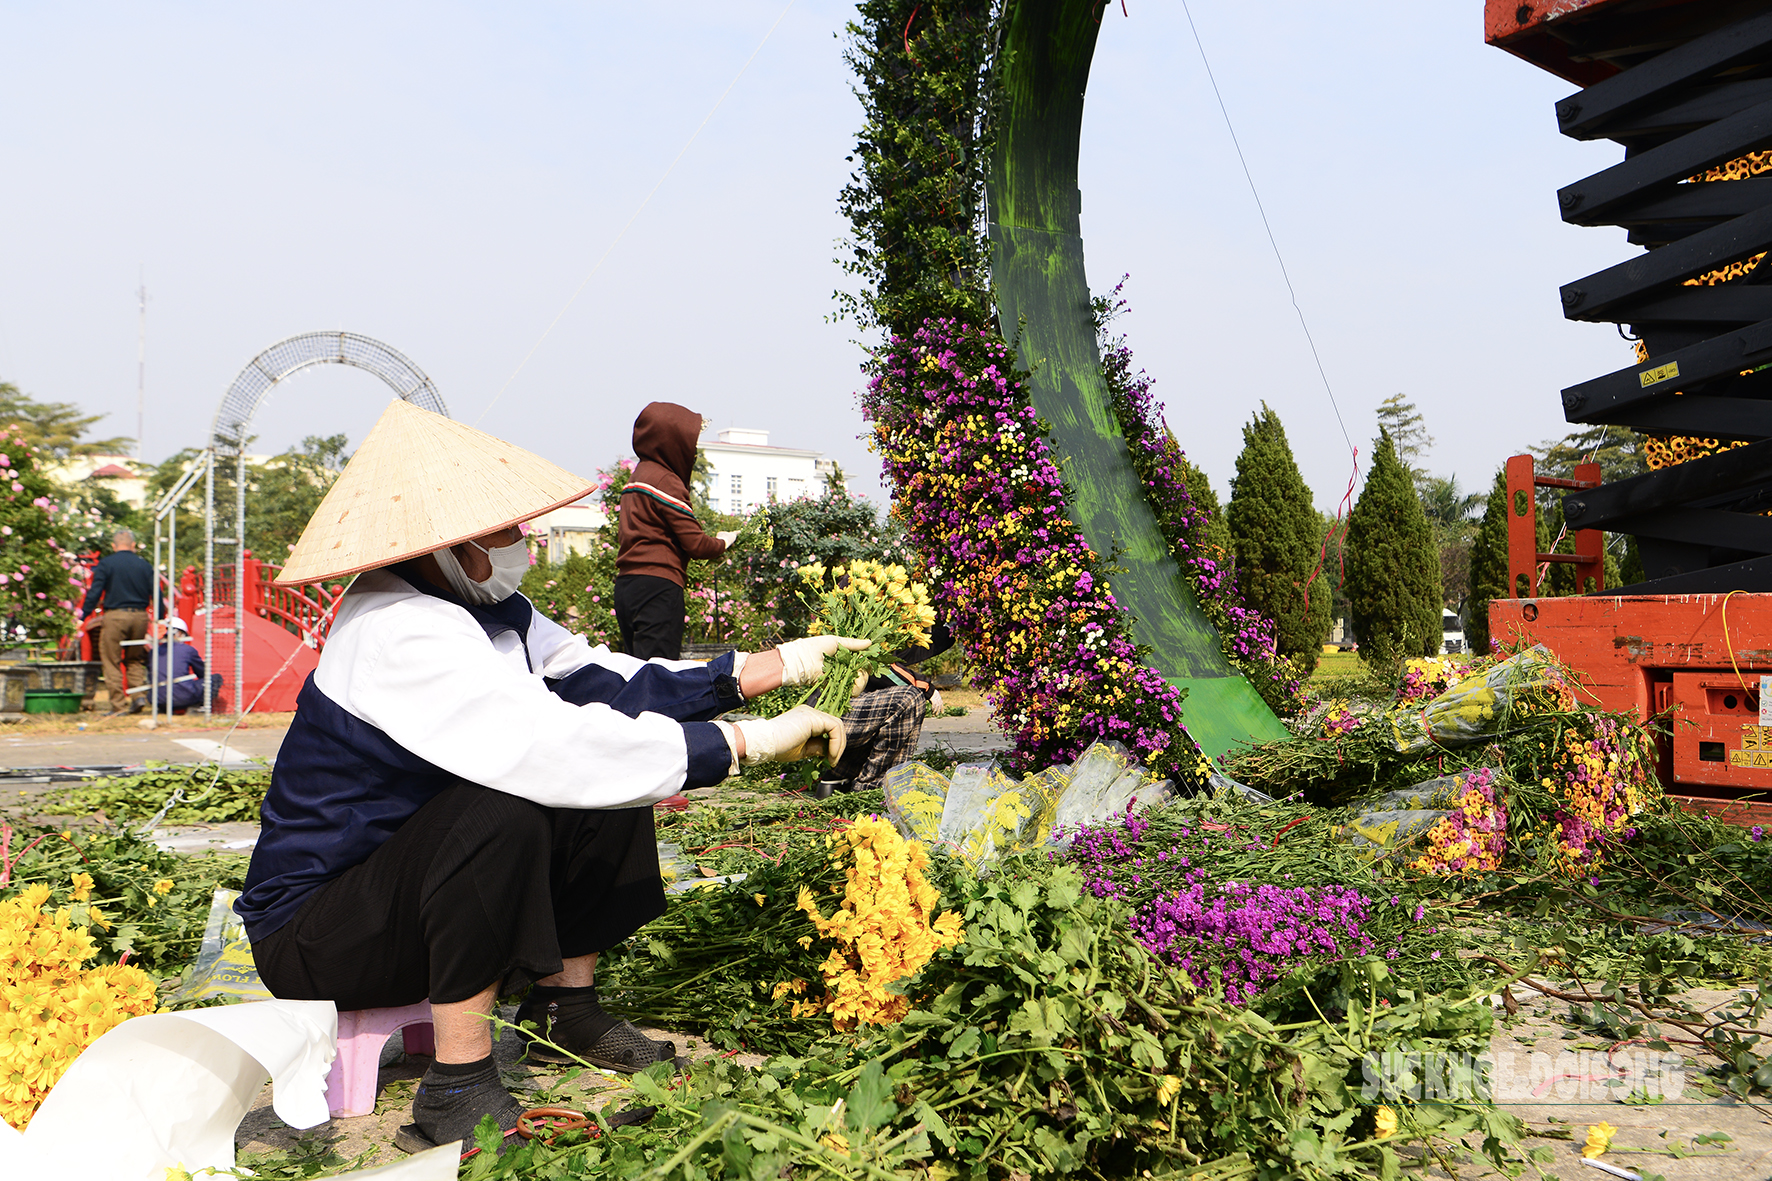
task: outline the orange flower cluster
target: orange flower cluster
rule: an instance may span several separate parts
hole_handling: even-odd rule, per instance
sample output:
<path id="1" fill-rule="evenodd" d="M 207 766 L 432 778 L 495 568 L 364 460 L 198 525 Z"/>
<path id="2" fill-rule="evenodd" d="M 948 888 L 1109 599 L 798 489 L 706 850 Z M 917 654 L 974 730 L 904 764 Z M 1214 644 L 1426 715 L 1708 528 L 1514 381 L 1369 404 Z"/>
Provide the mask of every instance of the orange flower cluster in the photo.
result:
<path id="1" fill-rule="evenodd" d="M 909 997 L 890 990 L 894 984 L 917 975 L 938 949 L 956 944 L 962 937 L 959 914 L 949 911 L 932 918 L 940 896 L 926 878 L 927 854 L 919 843 L 905 840 L 887 819 L 864 816 L 827 841 L 833 849 L 833 865 L 845 869 L 846 887 L 841 904 L 826 918 L 809 889 L 801 887 L 797 907 L 810 916 L 819 935 L 835 944 L 820 968 L 827 994 L 820 1000 L 794 1000 L 794 1017 L 826 1010 L 836 1030 L 848 1031 L 860 1024 L 889 1024 L 901 1020 L 909 1010 Z M 805 994 L 804 980 L 777 985 L 774 999 Z"/>
<path id="2" fill-rule="evenodd" d="M 157 994 L 152 979 L 138 968 L 118 965 L 81 968 L 96 952 L 87 927 L 70 923 L 68 909 L 42 913 L 51 889 L 38 883 L 0 904 L 0 1019 L 0 1118 L 23 1130 L 46 1095 L 82 1050 L 126 1018 L 154 1010 Z"/>

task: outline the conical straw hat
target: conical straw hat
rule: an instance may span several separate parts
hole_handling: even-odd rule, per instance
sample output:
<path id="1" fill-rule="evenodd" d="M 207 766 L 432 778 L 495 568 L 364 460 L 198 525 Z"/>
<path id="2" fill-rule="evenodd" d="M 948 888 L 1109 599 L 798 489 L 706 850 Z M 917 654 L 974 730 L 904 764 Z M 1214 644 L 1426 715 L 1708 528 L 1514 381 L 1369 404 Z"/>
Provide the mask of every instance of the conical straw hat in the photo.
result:
<path id="1" fill-rule="evenodd" d="M 594 485 L 517 446 L 397 398 L 393 400 L 310 519 L 275 583 L 292 586 L 337 578 L 412 558 L 518 523 L 582 498 Z"/>

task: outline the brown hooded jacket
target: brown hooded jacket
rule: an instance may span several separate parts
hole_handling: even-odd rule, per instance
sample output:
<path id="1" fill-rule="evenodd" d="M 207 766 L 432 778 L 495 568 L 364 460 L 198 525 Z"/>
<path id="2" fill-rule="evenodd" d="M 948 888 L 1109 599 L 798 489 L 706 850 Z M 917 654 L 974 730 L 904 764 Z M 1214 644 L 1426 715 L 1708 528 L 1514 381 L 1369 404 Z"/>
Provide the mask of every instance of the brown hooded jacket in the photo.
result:
<path id="1" fill-rule="evenodd" d="M 694 516 L 689 488 L 701 425 L 700 415 L 675 403 L 653 402 L 645 407 L 635 421 L 632 443 L 639 462 L 621 496 L 617 566 L 619 575 L 650 575 L 684 585 L 688 559 L 708 560 L 724 553 L 725 543 L 705 533 Z"/>

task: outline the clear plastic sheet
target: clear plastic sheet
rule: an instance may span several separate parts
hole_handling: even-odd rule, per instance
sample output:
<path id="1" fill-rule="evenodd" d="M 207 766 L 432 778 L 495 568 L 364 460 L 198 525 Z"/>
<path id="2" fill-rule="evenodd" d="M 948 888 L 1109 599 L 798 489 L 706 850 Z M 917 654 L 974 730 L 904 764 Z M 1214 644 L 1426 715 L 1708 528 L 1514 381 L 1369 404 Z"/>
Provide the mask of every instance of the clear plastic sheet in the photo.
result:
<path id="1" fill-rule="evenodd" d="M 197 957 L 189 973 L 166 999 L 168 1005 L 201 999 L 222 997 L 247 1001 L 270 1000 L 272 995 L 259 978 L 243 923 L 231 909 L 239 891 L 218 888 L 215 892 Z"/>

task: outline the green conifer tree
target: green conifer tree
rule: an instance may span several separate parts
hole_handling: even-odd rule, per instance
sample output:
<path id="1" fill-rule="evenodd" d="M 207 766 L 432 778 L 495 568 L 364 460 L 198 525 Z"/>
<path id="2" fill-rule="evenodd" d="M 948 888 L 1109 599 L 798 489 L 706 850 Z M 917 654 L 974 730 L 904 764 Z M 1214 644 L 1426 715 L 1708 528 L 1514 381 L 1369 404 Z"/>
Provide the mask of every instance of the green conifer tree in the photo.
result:
<path id="1" fill-rule="evenodd" d="M 1238 458 L 1227 517 L 1237 564 L 1238 583 L 1248 603 L 1276 621 L 1280 653 L 1293 659 L 1304 676 L 1315 669 L 1330 622 L 1331 589 L 1328 580 L 1317 567 L 1320 550 L 1317 515 L 1277 415 L 1265 405 L 1243 429 L 1245 445 Z"/>
<path id="2" fill-rule="evenodd" d="M 1428 655 L 1438 652 L 1442 638 L 1442 592 L 1439 560 L 1434 538 L 1407 467 L 1403 464 L 1387 431 L 1381 429 L 1372 464 L 1348 525 L 1347 589 L 1355 634 L 1369 658 L 1381 663 L 1407 656 Z"/>
<path id="3" fill-rule="evenodd" d="M 1490 600 L 1511 598 L 1507 585 L 1508 571 L 1508 512 L 1505 471 L 1497 471 L 1472 547 L 1470 562 L 1470 592 L 1466 605 L 1465 633 L 1470 651 L 1478 655 L 1487 654 L 1490 648 L 1489 607 Z"/>

